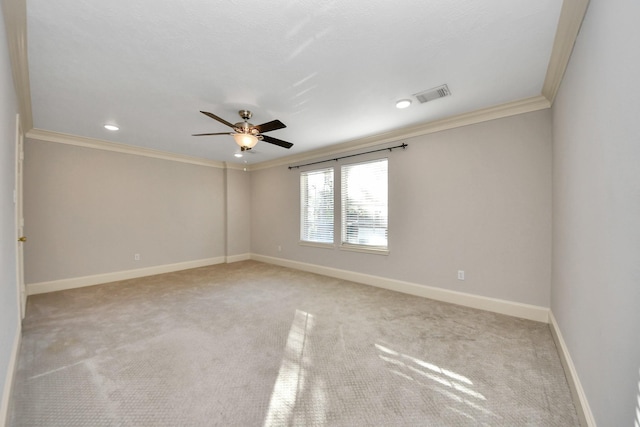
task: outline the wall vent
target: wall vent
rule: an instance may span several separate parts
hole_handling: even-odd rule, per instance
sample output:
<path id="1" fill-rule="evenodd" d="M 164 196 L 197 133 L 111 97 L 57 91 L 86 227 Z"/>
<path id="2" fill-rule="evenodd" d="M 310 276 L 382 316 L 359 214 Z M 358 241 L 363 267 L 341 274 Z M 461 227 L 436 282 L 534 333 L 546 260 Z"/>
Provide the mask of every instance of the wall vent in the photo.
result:
<path id="1" fill-rule="evenodd" d="M 445 83 L 444 85 L 434 88 L 415 94 L 414 95 L 421 103 L 425 103 L 430 101 L 452 95 L 447 85 Z"/>

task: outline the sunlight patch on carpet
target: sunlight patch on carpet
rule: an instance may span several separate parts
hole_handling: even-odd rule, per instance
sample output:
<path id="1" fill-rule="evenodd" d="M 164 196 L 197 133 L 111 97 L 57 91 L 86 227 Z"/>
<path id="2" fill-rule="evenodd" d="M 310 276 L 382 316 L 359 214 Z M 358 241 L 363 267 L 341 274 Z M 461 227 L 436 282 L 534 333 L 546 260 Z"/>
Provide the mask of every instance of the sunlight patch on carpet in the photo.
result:
<path id="1" fill-rule="evenodd" d="M 313 365 L 313 361 L 309 351 L 305 352 L 305 346 L 314 327 L 314 319 L 313 315 L 297 309 L 288 336 L 283 360 L 273 390 L 264 426 L 296 425 L 303 422 L 324 423 L 324 408 L 325 394 L 320 380 L 313 382 L 308 374 Z M 312 411 L 298 410 L 297 405 L 306 391 L 311 392 L 313 405 Z"/>

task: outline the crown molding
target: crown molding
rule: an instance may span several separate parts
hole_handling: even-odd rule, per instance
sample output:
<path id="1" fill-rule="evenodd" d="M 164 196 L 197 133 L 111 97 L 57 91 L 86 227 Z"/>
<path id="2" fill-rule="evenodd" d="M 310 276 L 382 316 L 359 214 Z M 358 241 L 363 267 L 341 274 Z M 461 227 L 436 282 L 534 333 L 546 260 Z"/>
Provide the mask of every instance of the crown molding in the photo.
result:
<path id="1" fill-rule="evenodd" d="M 236 163 L 227 163 L 229 162 L 225 163 L 225 168 L 228 169 L 243 171 L 248 171 L 249 169 L 248 165 Z"/>
<path id="2" fill-rule="evenodd" d="M 13 80 L 21 119 L 22 128 L 26 131 L 33 128 L 33 124 L 28 64 L 26 0 L 2 0 L 2 10 L 4 17 L 9 55 L 12 71 Z"/>
<path id="3" fill-rule="evenodd" d="M 358 139 L 324 148 L 256 164 L 250 167 L 251 171 L 286 165 L 291 165 L 326 156 L 331 156 L 342 153 L 364 149 L 374 146 L 414 137 L 507 117 L 549 108 L 551 105 L 545 96 L 539 96 L 528 98 L 478 110 L 447 118 L 416 126 Z"/>
<path id="4" fill-rule="evenodd" d="M 563 78 L 565 72 L 581 26 L 588 8 L 589 0 L 564 0 L 562 7 L 555 38 L 545 80 L 542 90 L 542 95 L 548 99 L 551 104 L 553 104 Z"/>
<path id="5" fill-rule="evenodd" d="M 37 129 L 31 129 L 26 133 L 26 137 L 34 140 L 58 143 L 83 147 L 121 153 L 160 159 L 216 168 L 223 168 L 227 167 L 224 162 L 217 161 L 174 153 L 106 141 L 102 140 L 55 132 Z"/>

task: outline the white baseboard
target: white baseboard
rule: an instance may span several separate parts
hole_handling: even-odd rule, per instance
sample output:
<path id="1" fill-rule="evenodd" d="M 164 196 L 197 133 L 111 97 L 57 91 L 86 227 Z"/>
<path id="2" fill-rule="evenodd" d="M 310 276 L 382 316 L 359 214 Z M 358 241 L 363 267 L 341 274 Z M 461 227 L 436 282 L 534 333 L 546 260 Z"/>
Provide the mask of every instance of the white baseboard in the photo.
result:
<path id="1" fill-rule="evenodd" d="M 27 295 L 32 295 L 82 287 L 148 276 L 207 266 L 226 262 L 226 257 L 221 257 L 211 258 L 156 266 L 137 269 L 87 276 L 44 282 L 34 283 L 26 285 Z"/>
<path id="2" fill-rule="evenodd" d="M 580 422 L 583 427 L 597 427 L 592 413 L 571 357 L 556 320 L 551 311 L 549 311 L 549 320 L 551 332 L 557 348 L 565 373 Z"/>
<path id="3" fill-rule="evenodd" d="M 242 261 L 249 260 L 251 259 L 251 255 L 250 253 L 247 253 L 243 254 L 227 256 L 226 258 L 226 262 L 228 263 L 232 263 Z"/>
<path id="4" fill-rule="evenodd" d="M 281 266 L 314 273 L 382 288 L 408 294 L 483 310 L 546 323 L 549 321 L 549 308 L 486 297 L 408 282 L 344 270 L 261 255 L 251 253 L 251 259 Z"/>
<path id="5" fill-rule="evenodd" d="M 18 357 L 21 341 L 22 334 L 21 331 L 21 321 L 18 319 L 12 351 L 6 373 L 5 381 L 2 394 L 2 400 L 0 406 L 0 426 L 6 426 L 8 422 L 8 409 L 10 397 L 15 376 L 17 369 Z"/>

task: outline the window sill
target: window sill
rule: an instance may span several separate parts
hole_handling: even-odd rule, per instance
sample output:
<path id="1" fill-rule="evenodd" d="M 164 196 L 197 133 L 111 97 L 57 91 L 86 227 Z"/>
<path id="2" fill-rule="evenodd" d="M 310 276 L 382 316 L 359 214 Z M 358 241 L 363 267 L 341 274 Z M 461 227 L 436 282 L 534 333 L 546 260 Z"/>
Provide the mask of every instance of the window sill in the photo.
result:
<path id="1" fill-rule="evenodd" d="M 390 254 L 388 248 L 376 247 L 370 247 L 359 245 L 345 244 L 340 245 L 340 250 L 343 250 L 355 252 L 367 253 L 379 255 L 386 255 Z"/>
<path id="2" fill-rule="evenodd" d="M 308 241 L 299 241 L 299 245 L 302 246 L 316 247 L 320 248 L 329 249 L 334 249 L 335 245 L 332 243 L 311 242 Z"/>

